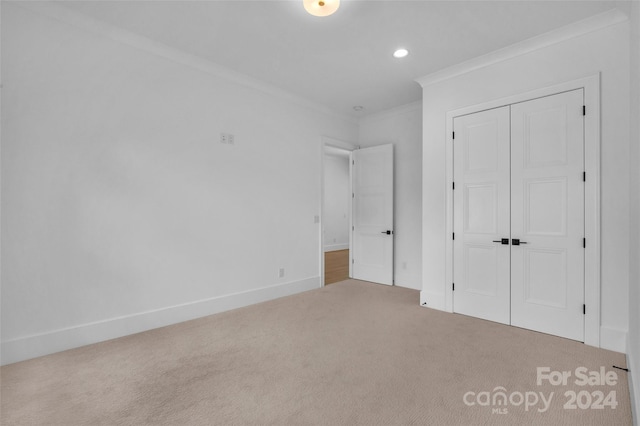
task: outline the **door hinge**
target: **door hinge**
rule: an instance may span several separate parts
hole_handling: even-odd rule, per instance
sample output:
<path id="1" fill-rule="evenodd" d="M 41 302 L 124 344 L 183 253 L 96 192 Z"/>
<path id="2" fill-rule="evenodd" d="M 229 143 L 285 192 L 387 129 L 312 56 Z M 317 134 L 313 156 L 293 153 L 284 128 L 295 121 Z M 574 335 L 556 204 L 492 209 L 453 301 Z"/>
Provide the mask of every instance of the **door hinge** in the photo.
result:
<path id="1" fill-rule="evenodd" d="M 355 198 L 355 194 L 353 192 L 352 194 L 352 198 Z"/>
<path id="2" fill-rule="evenodd" d="M 355 165 L 355 160 L 352 160 L 352 165 Z"/>
<path id="3" fill-rule="evenodd" d="M 583 315 L 586 315 L 586 304 L 583 304 Z"/>
<path id="4" fill-rule="evenodd" d="M 452 134 L 452 139 L 455 139 L 455 131 L 453 131 Z"/>
<path id="5" fill-rule="evenodd" d="M 452 233 L 452 239 L 455 240 L 455 233 Z"/>
<path id="6" fill-rule="evenodd" d="M 586 182 L 586 171 L 583 171 L 583 182 Z"/>
<path id="7" fill-rule="evenodd" d="M 355 259 L 352 259 L 352 264 L 356 263 L 355 262 Z"/>
<path id="8" fill-rule="evenodd" d="M 353 227 L 352 225 L 352 231 L 356 230 L 355 229 L 354 225 Z"/>
<path id="9" fill-rule="evenodd" d="M 583 105 L 583 116 L 586 116 L 586 105 Z"/>
<path id="10" fill-rule="evenodd" d="M 452 182 L 452 189 L 455 190 L 455 182 Z"/>
<path id="11" fill-rule="evenodd" d="M 452 283 L 452 291 L 455 291 L 455 283 Z"/>
<path id="12" fill-rule="evenodd" d="M 583 238 L 583 248 L 586 248 L 586 238 Z"/>

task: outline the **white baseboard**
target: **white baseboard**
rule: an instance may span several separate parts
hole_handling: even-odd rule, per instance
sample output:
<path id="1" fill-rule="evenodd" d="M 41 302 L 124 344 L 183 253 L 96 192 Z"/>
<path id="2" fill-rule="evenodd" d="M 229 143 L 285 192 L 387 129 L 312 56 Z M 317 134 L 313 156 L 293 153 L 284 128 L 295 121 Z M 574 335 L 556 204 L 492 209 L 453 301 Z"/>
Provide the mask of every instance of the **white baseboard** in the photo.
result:
<path id="1" fill-rule="evenodd" d="M 633 372 L 637 371 L 635 367 L 637 363 L 636 360 L 632 360 L 632 357 L 627 354 L 627 367 L 629 370 L 628 374 L 627 374 L 630 397 L 632 416 L 634 426 L 640 426 L 640 379 L 634 380 Z"/>
<path id="2" fill-rule="evenodd" d="M 401 287 L 413 289 L 417 290 L 421 290 L 422 287 L 421 276 L 413 274 L 408 273 L 404 273 L 396 269 L 394 276 L 394 285 Z"/>
<path id="3" fill-rule="evenodd" d="M 305 279 L 246 291 L 163 308 L 76 326 L 35 335 L 23 337 L 2 342 L 1 349 L 1 360 L 4 365 L 108 340 L 218 313 L 302 292 L 320 287 L 320 277 L 312 277 Z"/>
<path id="4" fill-rule="evenodd" d="M 601 348 L 622 353 L 627 353 L 627 332 L 628 331 L 612 327 L 600 326 L 600 346 Z M 445 296 L 442 294 L 432 293 L 422 290 L 420 293 L 420 306 L 427 307 L 443 311 L 447 311 L 445 304 Z"/>
<path id="5" fill-rule="evenodd" d="M 600 329 L 600 347 L 604 349 L 610 350 L 622 353 L 626 353 L 627 345 L 627 331 L 620 329 L 611 327 L 601 326 Z"/>
<path id="6" fill-rule="evenodd" d="M 439 310 L 446 311 L 445 298 L 445 294 L 436 293 L 432 293 L 422 290 L 420 293 L 420 306 L 427 307 Z"/>
<path id="7" fill-rule="evenodd" d="M 349 249 L 349 243 L 346 243 L 344 244 L 325 245 L 324 248 L 324 252 L 336 251 L 340 250 L 344 250 Z"/>
<path id="8" fill-rule="evenodd" d="M 640 426 L 640 376 L 634 376 L 634 373 L 640 372 L 640 359 L 635 357 L 636 354 L 631 350 L 631 346 L 629 340 L 627 340 L 627 344 L 628 352 L 626 356 L 627 360 L 627 367 L 629 371 L 627 375 L 629 388 L 633 423 L 634 426 Z"/>

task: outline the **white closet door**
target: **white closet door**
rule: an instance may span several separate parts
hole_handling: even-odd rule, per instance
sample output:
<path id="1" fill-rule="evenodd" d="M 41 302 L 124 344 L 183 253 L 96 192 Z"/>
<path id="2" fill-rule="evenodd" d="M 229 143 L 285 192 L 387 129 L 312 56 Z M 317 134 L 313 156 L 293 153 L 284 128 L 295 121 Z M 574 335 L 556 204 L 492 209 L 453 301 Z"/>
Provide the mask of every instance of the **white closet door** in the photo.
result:
<path id="1" fill-rule="evenodd" d="M 394 243 L 393 226 L 394 222 L 393 169 L 393 145 L 389 144 L 356 150 L 352 152 L 353 163 L 353 221 L 352 274 L 353 278 L 388 285 L 393 285 L 393 255 Z"/>
<path id="2" fill-rule="evenodd" d="M 510 236 L 510 194 L 509 173 L 510 169 L 509 124 L 509 106 L 454 118 L 454 179 L 455 183 L 454 198 L 454 312 L 508 324 L 510 320 L 510 256 L 508 240 Z M 501 242 L 506 238 L 507 244 Z"/>
<path id="3" fill-rule="evenodd" d="M 584 227 L 584 183 L 583 90 L 579 89 L 569 92 L 512 105 L 511 113 L 511 238 L 511 325 L 581 341 L 584 341 L 584 251 L 583 247 Z"/>

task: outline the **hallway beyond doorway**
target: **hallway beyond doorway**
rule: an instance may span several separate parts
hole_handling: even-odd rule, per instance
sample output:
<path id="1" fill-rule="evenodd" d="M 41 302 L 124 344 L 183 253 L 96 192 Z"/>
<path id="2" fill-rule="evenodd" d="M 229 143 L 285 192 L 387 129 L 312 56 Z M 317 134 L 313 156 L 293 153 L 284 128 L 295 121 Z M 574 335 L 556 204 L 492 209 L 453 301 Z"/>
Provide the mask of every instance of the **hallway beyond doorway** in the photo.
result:
<path id="1" fill-rule="evenodd" d="M 343 250 L 329 251 L 324 253 L 325 259 L 325 285 L 334 283 L 345 280 L 349 278 L 349 249 L 345 249 Z"/>

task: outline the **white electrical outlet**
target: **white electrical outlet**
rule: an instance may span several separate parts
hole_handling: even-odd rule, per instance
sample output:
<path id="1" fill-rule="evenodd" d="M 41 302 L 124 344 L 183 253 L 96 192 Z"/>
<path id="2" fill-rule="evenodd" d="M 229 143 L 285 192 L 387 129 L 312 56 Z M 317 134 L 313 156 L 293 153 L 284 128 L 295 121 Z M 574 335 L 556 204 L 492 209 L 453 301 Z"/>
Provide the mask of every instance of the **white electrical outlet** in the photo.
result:
<path id="1" fill-rule="evenodd" d="M 280 268 L 278 273 L 278 277 L 281 278 L 283 278 L 285 275 L 285 270 L 284 268 Z"/>

